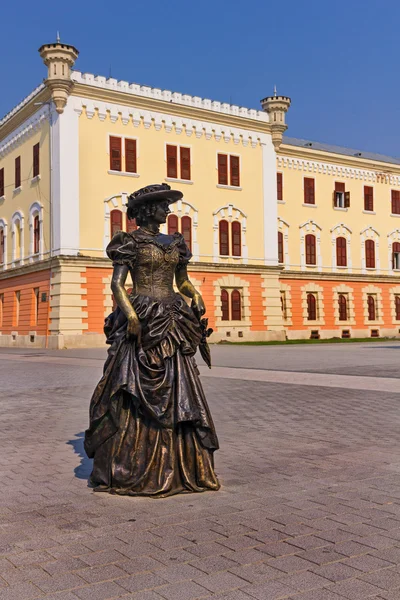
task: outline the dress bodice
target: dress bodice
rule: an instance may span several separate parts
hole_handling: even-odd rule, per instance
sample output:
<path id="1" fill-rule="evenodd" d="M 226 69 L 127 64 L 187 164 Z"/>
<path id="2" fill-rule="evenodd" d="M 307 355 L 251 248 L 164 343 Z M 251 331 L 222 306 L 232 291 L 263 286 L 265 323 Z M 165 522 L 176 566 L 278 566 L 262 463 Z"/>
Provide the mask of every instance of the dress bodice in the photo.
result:
<path id="1" fill-rule="evenodd" d="M 114 237 L 107 248 L 107 254 L 113 260 L 113 264 L 123 264 L 129 267 L 132 278 L 134 294 L 149 296 L 153 298 L 164 298 L 174 295 L 173 283 L 175 271 L 178 264 L 186 264 L 190 260 L 191 255 L 181 234 L 177 233 L 171 236 L 161 234 L 153 235 L 139 229 L 131 233 L 118 232 Z"/>

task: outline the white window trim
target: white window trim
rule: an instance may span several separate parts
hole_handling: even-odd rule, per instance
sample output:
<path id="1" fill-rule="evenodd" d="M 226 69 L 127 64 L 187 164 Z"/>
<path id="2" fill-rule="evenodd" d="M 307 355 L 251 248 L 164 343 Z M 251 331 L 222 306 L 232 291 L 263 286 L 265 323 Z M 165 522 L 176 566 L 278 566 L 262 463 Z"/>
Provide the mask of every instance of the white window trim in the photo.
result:
<path id="1" fill-rule="evenodd" d="M 331 229 L 332 255 L 332 271 L 345 270 L 349 273 L 353 272 L 352 271 L 351 241 L 352 230 L 348 226 L 343 223 L 339 223 Z M 336 239 L 343 236 L 346 240 L 347 260 L 347 266 L 338 266 L 337 264 L 336 243 Z"/>
<path id="2" fill-rule="evenodd" d="M 229 156 L 227 157 L 234 156 L 239 158 L 239 180 L 242 184 L 242 156 L 237 153 L 217 151 L 216 154 L 216 164 L 217 182 L 216 187 L 222 189 L 226 189 L 236 191 L 243 191 L 241 186 L 233 186 L 229 184 L 226 185 L 218 183 L 218 154 Z M 232 180 L 231 179 L 230 166 L 230 160 L 228 159 L 227 169 L 228 181 Z"/>
<path id="3" fill-rule="evenodd" d="M 139 145 L 140 146 L 138 137 L 113 133 L 107 133 L 106 141 L 107 147 L 107 155 L 110 156 L 110 137 L 120 138 L 124 142 L 121 142 L 121 153 L 122 165 L 120 166 L 125 166 L 125 139 L 136 141 L 136 159 L 138 164 L 140 153 Z M 134 173 L 123 171 L 119 171 L 108 169 L 107 173 L 113 175 L 122 175 L 134 177 L 139 177 L 140 175 L 138 172 Z M 108 164 L 110 165 L 110 160 L 108 160 Z"/>
<path id="4" fill-rule="evenodd" d="M 176 215 L 179 220 L 179 226 L 180 226 L 182 217 L 187 216 L 191 217 L 192 225 L 192 252 L 194 261 L 199 261 L 200 257 L 199 245 L 198 240 L 197 234 L 198 226 L 198 209 L 193 205 L 182 198 L 175 203 L 171 204 L 169 208 L 172 214 Z M 168 229 L 167 226 L 167 222 L 160 227 L 162 233 L 167 233 Z"/>
<path id="5" fill-rule="evenodd" d="M 283 243 L 284 263 L 278 263 L 281 267 L 286 269 L 290 267 L 289 246 L 289 224 L 280 217 L 278 217 L 278 232 L 281 232 L 283 235 Z"/>
<path id="6" fill-rule="evenodd" d="M 17 262 L 19 266 L 24 264 L 24 256 L 25 252 L 24 247 L 24 217 L 22 211 L 16 211 L 13 215 L 11 221 L 12 248 L 12 267 L 16 267 Z M 20 232 L 20 257 L 18 260 L 16 257 L 16 226 L 19 222 Z"/>
<path id="7" fill-rule="evenodd" d="M 373 227 L 369 226 L 360 232 L 361 240 L 361 269 L 363 273 L 370 271 L 380 272 L 380 262 L 379 243 L 379 239 L 380 235 Z M 375 242 L 375 267 L 366 267 L 366 256 L 365 243 L 367 240 L 371 240 Z"/>
<path id="8" fill-rule="evenodd" d="M 29 262 L 34 262 L 35 258 L 38 258 L 39 260 L 43 259 L 44 250 L 43 219 L 43 205 L 35 201 L 30 207 L 29 212 L 29 235 L 30 241 Z M 34 220 L 35 216 L 39 216 L 40 233 L 39 244 L 39 252 L 34 254 Z"/>
<path id="9" fill-rule="evenodd" d="M 165 172 L 167 172 L 167 146 L 173 146 L 177 147 L 177 170 L 179 175 L 181 174 L 181 170 L 180 149 L 185 148 L 190 150 L 190 167 L 191 175 L 192 177 L 193 153 L 193 146 L 190 144 L 179 144 L 167 142 L 164 142 L 164 152 Z M 167 176 L 163 179 L 168 182 L 189 184 L 189 185 L 194 183 L 192 179 L 188 180 L 179 178 L 172 178 Z"/>
<path id="10" fill-rule="evenodd" d="M 218 263 L 228 259 L 232 259 L 236 262 L 243 262 L 245 265 L 248 261 L 248 249 L 246 237 L 247 225 L 247 215 L 239 208 L 232 204 L 228 204 L 217 209 L 213 214 L 214 223 L 213 224 L 214 235 L 213 246 L 213 261 Z M 226 220 L 230 224 L 235 221 L 241 222 L 241 240 L 242 248 L 241 256 L 238 257 L 230 255 L 219 255 L 219 221 Z M 229 239 L 229 250 L 231 253 L 231 239 Z"/>
<path id="11" fill-rule="evenodd" d="M 8 245 L 7 241 L 8 235 L 8 225 L 6 220 L 2 218 L 0 218 L 0 227 L 4 232 L 4 249 L 3 264 L 0 264 L 0 269 L 5 270 L 7 269 L 8 263 Z"/>
<path id="12" fill-rule="evenodd" d="M 305 271 L 309 269 L 317 270 L 322 271 L 321 239 L 321 234 L 322 228 L 311 219 L 299 226 L 300 234 L 300 239 L 301 257 L 300 261 L 301 265 L 301 270 Z M 316 238 L 316 265 L 310 265 L 306 263 L 306 257 L 305 236 L 308 234 L 313 234 Z"/>

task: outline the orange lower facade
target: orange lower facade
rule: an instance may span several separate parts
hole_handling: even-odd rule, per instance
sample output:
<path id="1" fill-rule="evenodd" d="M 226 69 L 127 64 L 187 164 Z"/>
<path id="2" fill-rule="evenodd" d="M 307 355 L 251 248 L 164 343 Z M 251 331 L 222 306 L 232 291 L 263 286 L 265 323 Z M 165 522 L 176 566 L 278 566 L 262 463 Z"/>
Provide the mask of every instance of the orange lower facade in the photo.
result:
<path id="1" fill-rule="evenodd" d="M 394 278 L 349 276 L 336 278 L 331 274 L 288 273 L 272 268 L 243 268 L 199 263 L 191 266 L 190 277 L 204 299 L 210 326 L 215 331 L 210 341 L 242 342 L 293 339 L 347 337 L 400 337 L 400 282 Z M 0 274 L 0 346 L 30 346 L 56 348 L 104 345 L 103 325 L 105 317 L 113 310 L 113 300 L 110 287 L 112 269 L 108 260 L 62 258 L 40 265 L 29 265 Z M 346 311 L 339 311 L 339 296 L 345 297 Z M 310 315 L 309 295 L 314 296 L 314 313 Z M 240 300 L 235 306 L 230 303 L 233 290 Z M 370 309 L 371 296 L 374 303 L 374 314 Z"/>

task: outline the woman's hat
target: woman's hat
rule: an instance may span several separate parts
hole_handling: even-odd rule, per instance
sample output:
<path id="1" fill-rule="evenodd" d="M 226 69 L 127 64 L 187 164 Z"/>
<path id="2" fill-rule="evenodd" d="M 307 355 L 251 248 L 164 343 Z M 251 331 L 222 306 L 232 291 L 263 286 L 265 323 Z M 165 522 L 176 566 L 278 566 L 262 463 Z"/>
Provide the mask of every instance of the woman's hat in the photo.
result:
<path id="1" fill-rule="evenodd" d="M 140 189 L 132 193 L 128 198 L 128 204 L 129 208 L 134 209 L 141 205 L 150 201 L 158 201 L 167 200 L 170 204 L 175 202 L 183 197 L 183 193 L 177 190 L 172 190 L 168 184 L 162 183 L 164 184 L 154 184 Z"/>

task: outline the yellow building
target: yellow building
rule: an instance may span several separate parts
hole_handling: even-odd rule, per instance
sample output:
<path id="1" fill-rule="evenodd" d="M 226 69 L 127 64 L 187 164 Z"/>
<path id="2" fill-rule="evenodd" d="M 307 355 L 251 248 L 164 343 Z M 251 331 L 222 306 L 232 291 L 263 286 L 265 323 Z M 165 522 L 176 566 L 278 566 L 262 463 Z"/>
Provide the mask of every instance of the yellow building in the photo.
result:
<path id="1" fill-rule="evenodd" d="M 400 324 L 400 292 L 396 272 L 400 265 L 400 233 L 396 220 L 400 212 L 400 163 L 388 158 L 282 137 L 290 99 L 276 95 L 263 100 L 259 111 L 71 70 L 79 52 L 73 47 L 58 42 L 40 47 L 49 77 L 0 121 L 0 345 L 26 345 L 46 347 L 103 345 L 102 323 L 114 306 L 110 288 L 111 264 L 104 251 L 113 234 L 119 229 L 132 230 L 137 226 L 126 219 L 126 200 L 129 193 L 148 184 L 165 182 L 184 191 L 183 200 L 174 204 L 164 232 L 181 231 L 192 252 L 191 277 L 205 299 L 214 341 L 263 340 L 308 337 L 398 335 Z"/>

